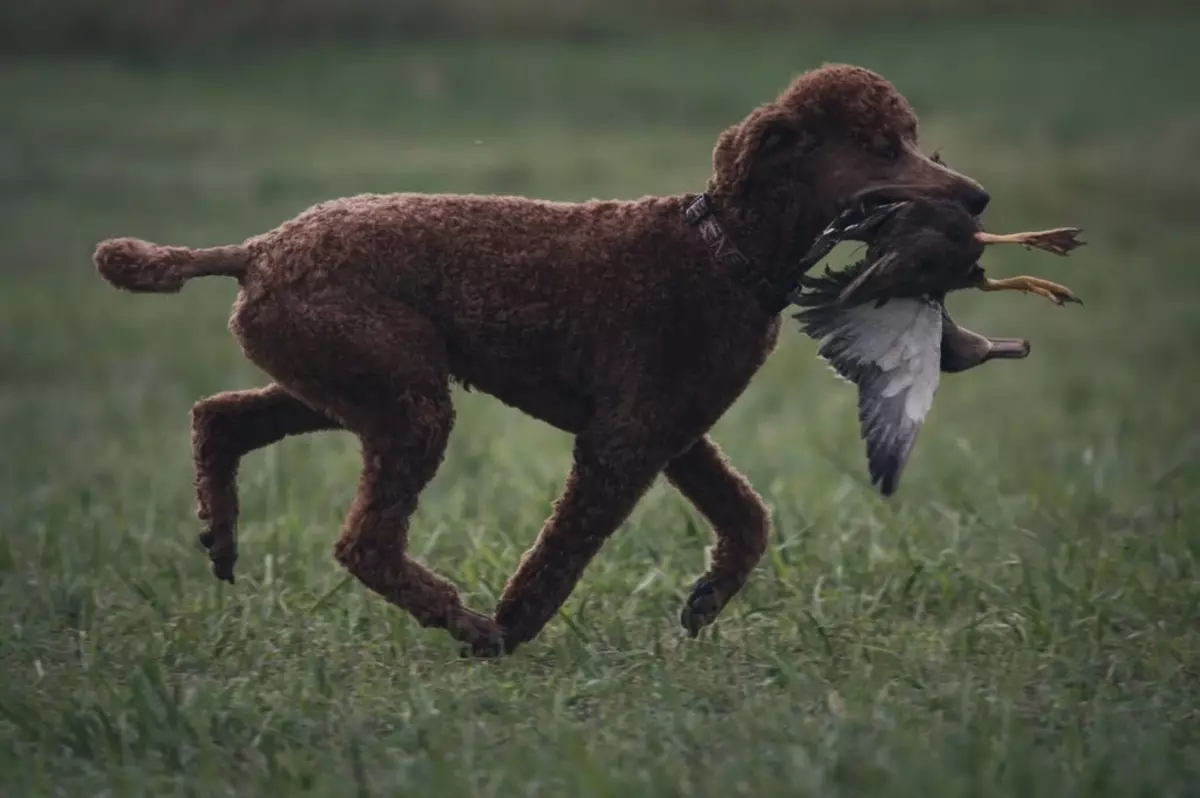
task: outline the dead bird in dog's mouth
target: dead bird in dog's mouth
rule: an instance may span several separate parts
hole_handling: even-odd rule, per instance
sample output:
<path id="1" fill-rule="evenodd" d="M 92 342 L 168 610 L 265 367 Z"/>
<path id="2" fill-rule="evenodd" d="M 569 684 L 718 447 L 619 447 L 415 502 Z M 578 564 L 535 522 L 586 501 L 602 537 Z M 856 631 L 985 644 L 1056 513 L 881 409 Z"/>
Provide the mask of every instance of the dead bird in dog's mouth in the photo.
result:
<path id="1" fill-rule="evenodd" d="M 789 299 L 804 310 L 794 315 L 804 333 L 821 342 L 817 353 L 843 378 L 858 386 L 860 431 L 866 443 L 870 479 L 886 497 L 894 493 L 933 400 L 941 372 L 957 373 L 994 359 L 1025 358 L 1031 349 L 1026 340 L 984 337 L 954 323 L 943 302 L 949 292 L 971 288 L 986 291 L 1014 290 L 1040 295 L 1060 305 L 1080 301 L 1069 288 L 1044 279 L 1025 276 L 1003 279 L 988 278 L 978 260 L 987 244 L 1016 243 L 1064 255 L 1082 244 L 1076 227 L 996 236 L 982 231 L 977 220 L 957 202 L 923 199 L 890 204 L 869 211 L 859 208 L 844 212 L 819 238 L 800 267 L 805 272 L 843 240 L 869 241 L 865 258 L 837 272 L 828 268 L 820 276 L 803 276 Z"/>

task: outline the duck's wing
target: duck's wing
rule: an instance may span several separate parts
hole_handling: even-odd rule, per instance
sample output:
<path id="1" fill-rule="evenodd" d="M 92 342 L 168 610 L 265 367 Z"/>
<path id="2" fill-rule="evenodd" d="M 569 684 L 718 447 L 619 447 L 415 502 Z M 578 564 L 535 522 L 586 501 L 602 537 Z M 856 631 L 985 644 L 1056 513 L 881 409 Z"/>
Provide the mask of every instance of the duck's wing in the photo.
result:
<path id="1" fill-rule="evenodd" d="M 894 296 L 898 287 L 915 272 L 915 264 L 912 258 L 901 252 L 893 250 L 878 253 L 871 249 L 863 259 L 838 270 L 827 266 L 822 273 L 801 276 L 797 290 L 788 295 L 789 302 L 801 307 L 814 307 L 830 304 L 835 304 L 848 306 Z"/>
<path id="2" fill-rule="evenodd" d="M 887 296 L 890 289 L 902 275 L 904 269 L 909 266 L 910 260 L 898 252 L 890 251 L 871 261 L 869 265 L 855 276 L 838 294 L 838 303 L 849 304 L 853 302 L 856 294 L 860 294 L 866 286 L 869 294 L 872 288 L 877 295 Z"/>
<path id="3" fill-rule="evenodd" d="M 879 305 L 872 303 L 845 307 L 834 304 L 811 307 L 795 315 L 805 333 L 820 341 L 818 353 L 835 372 L 858 387 L 860 429 L 866 443 L 870 480 L 887 497 L 894 493 L 939 384 L 943 317 L 943 303 L 926 298 L 896 298 Z"/>

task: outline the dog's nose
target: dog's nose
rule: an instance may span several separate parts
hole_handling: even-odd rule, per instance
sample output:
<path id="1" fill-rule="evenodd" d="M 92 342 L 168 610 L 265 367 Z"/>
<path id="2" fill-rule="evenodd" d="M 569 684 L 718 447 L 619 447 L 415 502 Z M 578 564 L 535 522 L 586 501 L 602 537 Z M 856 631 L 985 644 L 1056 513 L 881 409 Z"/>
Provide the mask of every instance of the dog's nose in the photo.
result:
<path id="1" fill-rule="evenodd" d="M 965 206 L 972 215 L 977 216 L 983 213 L 990 201 L 990 194 L 979 186 L 968 186 L 964 192 L 963 199 Z"/>

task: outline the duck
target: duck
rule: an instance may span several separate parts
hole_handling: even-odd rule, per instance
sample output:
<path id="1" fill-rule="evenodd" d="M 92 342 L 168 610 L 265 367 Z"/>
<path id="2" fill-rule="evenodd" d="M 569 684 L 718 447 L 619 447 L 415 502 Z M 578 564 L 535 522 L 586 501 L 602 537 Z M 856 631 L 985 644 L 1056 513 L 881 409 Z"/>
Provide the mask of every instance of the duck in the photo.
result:
<path id="1" fill-rule="evenodd" d="M 1026 339 L 989 337 L 964 328 L 953 320 L 944 304 L 947 295 L 958 290 L 1019 291 L 1044 297 L 1058 305 L 1083 302 L 1068 287 L 1038 277 L 990 278 L 978 261 L 987 245 L 1017 244 L 1064 256 L 1082 244 L 1077 226 L 1001 235 L 984 232 L 978 219 L 955 201 L 926 198 L 851 209 L 839 216 L 818 238 L 799 267 L 800 276 L 787 298 L 801 310 L 793 315 L 803 333 L 819 342 L 817 353 L 840 378 L 857 386 L 859 427 L 866 449 L 870 483 L 886 497 L 894 495 L 932 404 L 942 373 L 961 373 L 996 359 L 1022 359 L 1030 355 L 1031 345 Z M 817 277 L 804 274 L 845 239 L 869 243 L 864 258 L 843 269 L 828 267 Z"/>

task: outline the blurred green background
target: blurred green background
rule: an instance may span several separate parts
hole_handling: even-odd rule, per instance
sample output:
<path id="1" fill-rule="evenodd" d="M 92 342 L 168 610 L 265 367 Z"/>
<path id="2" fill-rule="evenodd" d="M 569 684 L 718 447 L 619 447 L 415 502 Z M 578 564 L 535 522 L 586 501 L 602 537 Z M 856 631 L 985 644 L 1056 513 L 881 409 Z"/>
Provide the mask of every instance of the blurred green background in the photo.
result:
<path id="1" fill-rule="evenodd" d="M 1200 14 L 1181 3 L 717 0 L 414 2 L 66 0 L 0 6 L 0 643 L 0 792 L 6 795 L 1089 795 L 1193 795 L 1200 778 L 1200 403 L 1195 400 L 1200 339 L 1200 90 Z M 982 333 L 1030 337 L 1033 356 L 945 379 L 898 496 L 886 503 L 867 487 L 851 389 L 833 378 L 789 319 L 780 348 L 714 434 L 775 510 L 774 544 L 749 586 L 704 640 L 681 640 L 676 610 L 703 564 L 707 533 L 696 512 L 660 484 L 596 561 L 561 615 L 515 658 L 482 664 L 458 660 L 456 647 L 346 580 L 330 550 L 358 474 L 357 442 L 332 432 L 289 441 L 245 459 L 238 586 L 217 585 L 195 540 L 187 409 L 202 395 L 264 383 L 224 328 L 236 287 L 227 280 L 194 281 L 181 296 L 126 296 L 99 281 L 89 259 L 96 240 L 119 234 L 194 246 L 239 242 L 328 197 L 368 191 L 512 192 L 564 200 L 694 191 L 705 184 L 715 137 L 799 73 L 829 60 L 864 64 L 890 77 L 921 114 L 923 144 L 991 190 L 990 230 L 1080 224 L 1090 245 L 1066 260 L 1019 250 L 987 254 L 991 274 L 1035 273 L 1070 285 L 1087 303 L 1062 309 L 1021 295 L 953 296 L 955 318 Z M 471 605 L 488 611 L 561 486 L 571 441 L 482 395 L 458 395 L 459 419 L 444 468 L 422 499 L 412 550 L 457 580 Z"/>

